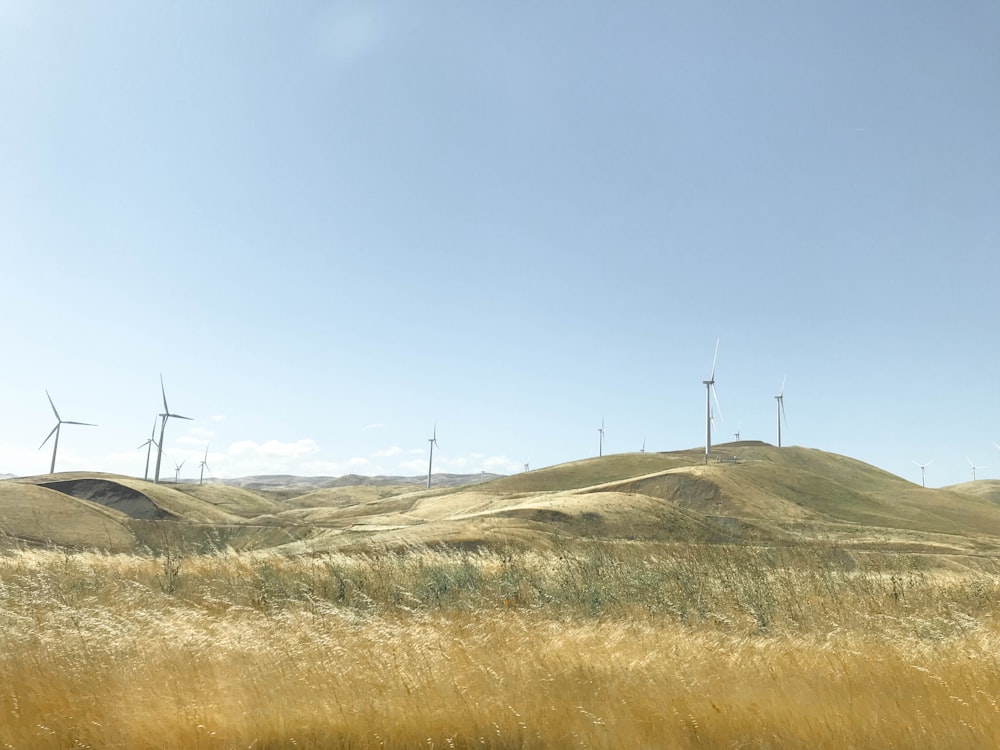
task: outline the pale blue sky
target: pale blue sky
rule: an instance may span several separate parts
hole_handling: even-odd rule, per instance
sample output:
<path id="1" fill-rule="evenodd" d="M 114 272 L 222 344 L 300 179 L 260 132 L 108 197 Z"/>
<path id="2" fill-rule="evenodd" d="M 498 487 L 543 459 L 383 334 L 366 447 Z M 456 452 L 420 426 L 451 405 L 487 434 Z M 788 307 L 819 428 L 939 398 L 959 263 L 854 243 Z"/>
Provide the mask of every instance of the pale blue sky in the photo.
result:
<path id="1" fill-rule="evenodd" d="M 65 418 L 101 425 L 64 429 L 57 469 L 143 473 L 145 441 L 160 404 L 161 371 L 172 410 L 197 419 L 168 425 L 165 466 L 187 460 L 181 476 L 194 476 L 206 445 L 215 475 L 386 473 L 418 474 L 426 470 L 427 439 L 437 421 L 436 470 L 510 472 L 595 455 L 603 417 L 609 452 L 686 449 L 704 443 L 704 387 L 719 338 L 717 437 L 775 440 L 774 396 L 787 372 L 785 442 L 843 453 L 919 482 L 918 460 L 934 487 L 971 479 L 967 457 L 983 467 L 977 477 L 1000 477 L 1000 315 L 1000 2 L 523 2 L 0 2 L 0 241 L 5 362 L 0 371 L 0 473 L 44 473 L 51 453 L 36 448 L 54 424 L 45 388 Z"/>

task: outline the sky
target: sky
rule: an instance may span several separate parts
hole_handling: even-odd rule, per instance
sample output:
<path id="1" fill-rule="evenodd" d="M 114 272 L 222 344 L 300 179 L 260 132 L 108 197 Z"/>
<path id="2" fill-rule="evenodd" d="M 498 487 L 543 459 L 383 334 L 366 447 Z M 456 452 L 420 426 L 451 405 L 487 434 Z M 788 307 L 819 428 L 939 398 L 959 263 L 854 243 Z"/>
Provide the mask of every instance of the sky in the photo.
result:
<path id="1" fill-rule="evenodd" d="M 783 443 L 845 454 L 919 483 L 921 462 L 931 487 L 978 479 L 1000 477 L 1000 98 L 1000 4 L 997 0 L 677 1 L 493 3 L 453 2 L 94 1 L 0 0 L 0 474 L 47 473 L 52 443 L 39 447 L 56 422 L 46 391 L 63 418 L 99 426 L 62 426 L 56 470 L 144 474 L 147 440 L 162 409 L 161 377 L 171 412 L 193 418 L 167 422 L 161 476 L 195 479 L 207 451 L 207 476 L 426 474 L 429 440 L 436 429 L 434 472 L 507 474 L 597 455 L 604 421 L 604 453 L 688 449 L 705 443 L 705 387 L 718 343 L 714 440 L 776 440 L 776 396 L 784 381 Z"/>

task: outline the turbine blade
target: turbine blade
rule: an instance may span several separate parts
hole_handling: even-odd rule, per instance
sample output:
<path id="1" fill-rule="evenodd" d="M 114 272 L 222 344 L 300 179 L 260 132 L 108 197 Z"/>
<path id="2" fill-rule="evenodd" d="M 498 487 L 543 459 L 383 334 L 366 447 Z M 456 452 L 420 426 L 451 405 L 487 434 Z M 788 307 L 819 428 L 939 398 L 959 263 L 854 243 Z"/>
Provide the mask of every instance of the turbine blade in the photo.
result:
<path id="1" fill-rule="evenodd" d="M 57 424 L 48 435 L 43 442 L 39 445 L 39 451 L 45 445 L 52 436 L 54 434 L 58 431 L 60 424 L 61 423 L 57 423 Z"/>
<path id="2" fill-rule="evenodd" d="M 787 420 L 783 404 L 783 397 L 779 399 L 779 404 L 781 411 L 783 421 L 787 429 Z"/>
<path id="3" fill-rule="evenodd" d="M 46 389 L 46 395 L 50 403 L 52 409 L 54 413 L 57 418 L 57 421 L 61 421 L 61 418 L 58 412 L 50 395 Z"/>
<path id="4" fill-rule="evenodd" d="M 715 352 L 713 360 L 711 375 L 709 380 L 714 382 L 714 377 L 716 369 L 717 359 L 720 341 L 722 339 L 717 339 L 717 344 L 715 348 Z"/>
<path id="5" fill-rule="evenodd" d="M 928 466 L 933 463 L 934 459 L 933 458 L 924 465 L 927 466 Z"/>
<path id="6" fill-rule="evenodd" d="M 194 421 L 193 418 L 188 417 L 177 414 L 167 413 L 165 416 L 169 418 L 177 418 L 186 420 L 190 421 Z"/>
<path id="7" fill-rule="evenodd" d="M 87 426 L 97 426 L 99 425 L 89 423 L 85 423 L 76 421 L 64 421 L 61 423 L 66 424 L 78 425 Z"/>
<path id="8" fill-rule="evenodd" d="M 783 392 L 787 378 L 787 374 L 786 374 L 783 379 L 780 390 L 779 391 L 779 397 L 783 396 Z"/>
<path id="9" fill-rule="evenodd" d="M 165 393 L 165 389 L 163 381 L 162 374 L 160 374 L 161 386 L 161 391 L 164 407 L 164 412 L 169 414 L 169 409 L 166 398 Z"/>
<path id="10" fill-rule="evenodd" d="M 717 391 L 713 383 L 711 386 L 712 394 L 714 398 L 719 416 L 720 421 L 725 421 L 721 411 L 721 406 L 717 395 Z"/>

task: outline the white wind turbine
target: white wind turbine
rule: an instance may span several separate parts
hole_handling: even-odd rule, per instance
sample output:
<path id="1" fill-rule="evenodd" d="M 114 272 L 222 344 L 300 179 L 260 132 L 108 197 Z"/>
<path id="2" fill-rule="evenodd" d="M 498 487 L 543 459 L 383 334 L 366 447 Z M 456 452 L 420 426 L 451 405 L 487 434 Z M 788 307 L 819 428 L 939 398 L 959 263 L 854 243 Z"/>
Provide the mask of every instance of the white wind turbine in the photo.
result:
<path id="1" fill-rule="evenodd" d="M 967 460 L 972 470 L 973 481 L 976 481 L 976 470 L 978 469 L 987 468 L 984 466 L 976 466 L 968 456 Z"/>
<path id="2" fill-rule="evenodd" d="M 923 464 L 913 461 L 914 464 L 920 468 L 921 472 L 921 477 L 922 487 L 926 487 L 925 480 L 925 471 L 926 467 L 933 463 L 934 459 L 932 459 L 927 462 Z"/>
<path id="3" fill-rule="evenodd" d="M 150 438 L 137 448 L 147 447 L 147 453 L 144 477 L 144 481 L 148 481 L 148 472 L 152 446 L 158 446 L 155 440 L 155 431 L 158 418 L 154 416 L 154 420 Z"/>
<path id="4" fill-rule="evenodd" d="M 432 466 L 433 460 L 433 453 L 434 447 L 438 445 L 436 437 L 436 422 L 432 434 L 432 438 L 428 439 L 430 446 L 429 462 L 427 482 L 427 488 L 431 487 Z"/>
<path id="5" fill-rule="evenodd" d="M 777 447 L 781 448 L 782 442 L 781 433 L 782 423 L 783 419 L 787 428 L 787 422 L 783 405 L 783 392 L 787 378 L 787 374 L 783 379 L 779 394 L 775 396 L 776 403 L 777 439 Z"/>
<path id="6" fill-rule="evenodd" d="M 203 460 L 200 463 L 200 473 L 199 484 L 203 483 L 204 470 L 208 467 L 210 472 L 211 471 L 207 464 L 208 444 L 207 444 Z"/>
<path id="7" fill-rule="evenodd" d="M 719 344 L 719 340 L 717 340 L 711 374 L 709 379 L 702 382 L 706 387 L 706 433 L 705 456 L 706 463 L 708 462 L 711 451 L 712 414 L 711 405 L 712 398 L 715 398 L 716 406 L 720 414 L 722 420 L 721 407 L 719 403 L 715 386 L 715 374 Z"/>
<path id="8" fill-rule="evenodd" d="M 737 430 L 734 434 L 736 441 L 740 441 L 740 435 L 741 421 L 740 421 L 737 426 Z"/>
<path id="9" fill-rule="evenodd" d="M 605 434 L 605 428 L 604 419 L 602 416 L 602 421 L 601 426 L 598 430 L 599 434 L 599 457 L 603 455 L 603 445 Z"/>
<path id="10" fill-rule="evenodd" d="M 179 464 L 175 464 L 175 485 L 179 480 L 179 473 L 185 462 L 182 460 Z"/>
<path id="11" fill-rule="evenodd" d="M 57 419 L 57 423 L 49 434 L 39 447 L 39 451 L 47 443 L 50 438 L 55 437 L 50 468 L 50 473 L 55 473 L 55 465 L 61 425 L 65 424 L 69 424 L 87 426 L 97 426 L 93 424 L 66 420 L 62 420 L 51 398 L 46 389 L 46 394 L 52 409 Z"/>
<path id="12" fill-rule="evenodd" d="M 165 427 L 169 417 L 178 418 L 188 420 L 193 420 L 191 418 L 171 413 L 168 406 L 165 394 L 165 389 L 163 383 L 162 374 L 161 377 L 161 392 L 163 400 L 164 412 L 158 416 L 161 418 L 160 440 L 157 446 L 158 451 L 154 477 L 154 483 L 158 483 L 162 456 Z"/>

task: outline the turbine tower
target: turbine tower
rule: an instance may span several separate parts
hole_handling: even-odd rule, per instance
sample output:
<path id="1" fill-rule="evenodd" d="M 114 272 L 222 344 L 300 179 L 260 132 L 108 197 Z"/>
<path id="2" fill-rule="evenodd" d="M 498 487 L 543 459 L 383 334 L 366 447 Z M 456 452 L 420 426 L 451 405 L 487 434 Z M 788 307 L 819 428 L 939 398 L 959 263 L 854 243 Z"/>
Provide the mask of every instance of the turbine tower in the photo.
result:
<path id="1" fill-rule="evenodd" d="M 206 443 L 206 448 L 203 460 L 200 463 L 200 473 L 199 484 L 203 484 L 203 477 L 205 469 L 208 468 L 210 469 L 207 464 L 207 455 L 209 446 Z"/>
<path id="2" fill-rule="evenodd" d="M 158 420 L 156 416 L 154 419 L 150 438 L 137 448 L 147 447 L 147 453 L 144 477 L 144 481 L 148 481 L 148 472 L 151 454 L 151 450 L 152 446 L 157 446 L 155 439 L 155 434 L 156 424 Z"/>
<path id="3" fill-rule="evenodd" d="M 168 406 L 161 374 L 161 391 L 163 402 L 164 412 L 158 415 L 161 419 L 160 439 L 157 446 L 158 450 L 157 459 L 154 476 L 154 483 L 159 483 L 159 479 L 163 447 L 165 427 L 169 417 L 178 418 L 188 420 L 193 420 L 191 418 L 176 414 L 171 413 Z"/>
<path id="4" fill-rule="evenodd" d="M 428 439 L 430 446 L 429 462 L 427 482 L 427 489 L 431 487 L 432 468 L 433 458 L 433 451 L 435 446 L 438 445 L 436 438 L 436 422 L 432 434 L 432 438 Z"/>
<path id="5" fill-rule="evenodd" d="M 604 419 L 602 416 L 602 421 L 601 426 L 598 430 L 599 434 L 599 457 L 603 455 L 603 445 L 605 432 Z"/>
<path id="6" fill-rule="evenodd" d="M 927 462 L 923 464 L 918 463 L 915 461 L 912 462 L 921 469 L 921 479 L 922 487 L 926 487 L 925 480 L 925 471 L 926 467 L 933 463 L 934 459 L 932 459 Z"/>
<path id="7" fill-rule="evenodd" d="M 967 460 L 972 470 L 973 480 L 976 481 L 976 470 L 978 469 L 987 468 L 984 466 L 976 466 L 968 456 Z"/>
<path id="8" fill-rule="evenodd" d="M 717 409 L 720 413 L 720 419 L 722 418 L 721 409 L 719 403 L 715 386 L 715 374 L 719 344 L 719 340 L 717 340 L 711 374 L 709 379 L 702 382 L 706 387 L 706 428 L 705 461 L 707 465 L 711 451 L 711 444 L 712 418 L 711 402 L 714 395 Z"/>
<path id="9" fill-rule="evenodd" d="M 781 436 L 782 421 L 785 420 L 785 425 L 787 428 L 787 418 L 786 420 L 783 404 L 783 392 L 787 378 L 787 374 L 783 379 L 779 394 L 775 396 L 776 403 L 777 439 L 777 447 L 782 447 Z"/>
<path id="10" fill-rule="evenodd" d="M 57 423 L 49 434 L 39 447 L 39 451 L 47 443 L 50 438 L 55 437 L 50 469 L 50 473 L 55 473 L 55 465 L 59 439 L 61 425 L 66 424 L 89 426 L 97 426 L 93 424 L 66 420 L 62 420 L 47 390 L 46 393 L 52 409 L 57 419 Z"/>

